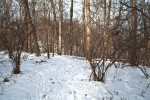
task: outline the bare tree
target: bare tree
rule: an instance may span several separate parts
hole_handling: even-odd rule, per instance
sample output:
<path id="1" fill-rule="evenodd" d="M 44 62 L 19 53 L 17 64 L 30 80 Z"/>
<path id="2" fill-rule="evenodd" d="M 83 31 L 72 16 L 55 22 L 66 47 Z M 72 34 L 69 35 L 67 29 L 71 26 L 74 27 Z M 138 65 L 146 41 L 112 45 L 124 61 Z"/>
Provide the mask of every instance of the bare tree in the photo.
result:
<path id="1" fill-rule="evenodd" d="M 82 5 L 83 3 L 82 14 L 82 23 L 83 27 L 82 32 L 81 44 L 82 48 L 81 46 L 82 50 L 82 56 L 85 56 L 85 53 L 86 49 L 85 51 L 86 46 L 85 48 L 86 43 L 84 42 L 86 42 L 85 35 L 86 31 L 85 33 L 85 0 L 83 0 Z M 80 50 L 81 50 L 81 49 L 80 48 Z"/>
<path id="2" fill-rule="evenodd" d="M 36 55 L 39 56 L 40 56 L 40 52 L 39 47 L 37 42 L 36 31 L 35 27 L 34 27 L 30 13 L 28 4 L 28 0 L 23 0 L 22 3 L 24 7 L 26 16 L 29 16 L 27 18 L 29 19 L 27 19 L 29 23 L 30 28 L 31 26 L 31 31 L 29 32 L 33 33 L 33 36 L 36 49 Z M 33 13 L 35 13 L 34 11 Z"/>
<path id="3" fill-rule="evenodd" d="M 87 55 L 87 57 L 86 55 L 87 60 L 91 61 L 91 49 L 90 51 L 91 47 L 90 49 L 91 45 L 91 42 L 90 44 L 91 40 L 90 38 L 91 36 L 91 23 L 90 10 L 90 0 L 86 0 L 86 9 L 87 23 L 86 28 L 87 34 L 86 45 L 86 49 L 87 53 L 86 51 Z"/>
<path id="4" fill-rule="evenodd" d="M 54 41 L 55 41 L 55 37 L 57 33 L 57 27 L 56 23 L 57 25 L 56 17 L 55 6 L 53 0 L 49 0 L 51 1 L 51 6 L 53 10 L 54 23 L 55 30 L 55 34 L 53 35 L 53 57 L 54 55 L 54 46 L 55 42 Z"/>
<path id="5" fill-rule="evenodd" d="M 73 30 L 72 32 L 73 28 L 72 30 L 73 26 L 72 20 L 73 16 L 73 0 L 71 0 L 71 4 L 70 13 L 70 55 L 72 55 L 72 44 L 73 46 L 72 41 L 72 36 L 73 32 L 72 34 Z"/>
<path id="6" fill-rule="evenodd" d="M 130 60 L 130 64 L 134 66 L 135 65 L 137 65 L 137 58 L 136 45 L 136 41 L 137 43 L 136 39 L 137 27 L 137 11 L 134 9 L 132 9 L 132 26 L 131 39 L 130 38 L 131 42 L 131 46 L 130 55 L 131 55 Z M 132 0 L 132 7 L 136 7 L 136 0 Z"/>
<path id="7" fill-rule="evenodd" d="M 43 0 L 44 14 L 44 24 L 45 22 L 44 27 L 44 32 L 46 40 L 46 50 L 48 59 L 50 58 L 49 51 L 50 53 L 49 48 L 49 35 L 47 21 L 47 16 L 46 12 L 47 14 L 46 10 L 47 12 L 46 6 L 46 2 L 47 1 Z"/>
<path id="8" fill-rule="evenodd" d="M 58 48 L 58 55 L 61 55 L 62 54 L 61 43 L 62 39 L 61 41 L 62 28 L 62 2 L 63 1 L 59 0 L 59 35 Z"/>
<path id="9" fill-rule="evenodd" d="M 8 49 L 9 54 L 9 58 L 10 58 L 13 65 L 13 73 L 16 74 L 20 74 L 21 70 L 20 69 L 21 60 L 20 62 L 21 57 L 21 53 L 22 53 L 25 41 L 28 37 L 29 33 L 28 35 L 24 34 L 26 33 L 26 23 L 24 22 L 22 22 L 22 16 L 18 17 L 16 12 L 13 10 L 9 10 L 13 7 L 16 9 L 14 10 L 18 10 L 17 7 L 14 7 L 12 3 L 12 1 L 4 1 L 6 0 L 2 1 L 3 3 L 3 8 L 5 8 L 3 12 L 5 13 L 1 14 L 4 16 L 8 15 L 7 17 L 0 19 L 4 21 L 5 22 L 0 25 L 0 38 L 4 45 L 6 49 L 7 51 Z M 7 7 L 7 8 L 4 7 L 8 6 Z"/>

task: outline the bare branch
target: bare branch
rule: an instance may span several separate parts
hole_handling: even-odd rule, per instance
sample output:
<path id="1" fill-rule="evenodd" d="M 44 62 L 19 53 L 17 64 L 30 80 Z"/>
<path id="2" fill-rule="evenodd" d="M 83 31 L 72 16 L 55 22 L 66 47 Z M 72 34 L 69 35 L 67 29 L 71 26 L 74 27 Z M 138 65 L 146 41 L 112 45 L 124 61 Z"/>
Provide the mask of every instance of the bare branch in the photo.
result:
<path id="1" fill-rule="evenodd" d="M 119 2 L 123 5 L 124 5 L 129 8 L 132 8 L 138 11 L 144 16 L 148 19 L 149 19 L 150 22 L 150 17 L 146 14 L 140 9 L 136 7 L 132 7 L 125 3 L 121 2 Z"/>

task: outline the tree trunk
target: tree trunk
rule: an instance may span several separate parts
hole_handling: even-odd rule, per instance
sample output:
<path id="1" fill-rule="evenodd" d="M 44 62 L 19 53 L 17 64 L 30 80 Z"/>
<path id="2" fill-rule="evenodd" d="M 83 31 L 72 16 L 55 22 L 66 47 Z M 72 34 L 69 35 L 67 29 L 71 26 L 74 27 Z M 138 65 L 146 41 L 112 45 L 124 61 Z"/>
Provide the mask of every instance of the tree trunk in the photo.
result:
<path id="1" fill-rule="evenodd" d="M 72 47 L 73 45 L 72 36 L 73 32 L 72 34 L 73 31 L 72 26 L 73 26 L 72 22 L 73 14 L 73 0 L 71 0 L 71 4 L 70 13 L 70 55 L 72 55 Z"/>
<path id="2" fill-rule="evenodd" d="M 28 21 L 30 24 L 30 26 L 32 30 L 31 32 L 33 32 L 33 36 L 36 49 L 36 56 L 40 56 L 40 51 L 37 41 L 36 30 L 33 24 L 29 10 L 28 1 L 29 0 L 23 0 L 22 3 L 23 1 L 22 5 L 23 4 L 25 11 L 25 13 L 28 17 Z M 34 11 L 33 13 L 35 13 Z"/>
<path id="3" fill-rule="evenodd" d="M 32 39 L 33 35 L 31 34 L 30 34 L 29 39 L 30 51 L 31 54 L 33 54 L 33 50 Z M 31 28 L 28 28 L 28 33 L 30 33 L 30 30 L 29 29 Z"/>
<path id="4" fill-rule="evenodd" d="M 109 0 L 108 13 L 107 11 L 108 15 L 107 13 L 106 27 L 106 49 L 105 56 L 106 54 L 106 59 L 108 59 L 109 50 L 111 51 L 111 48 L 108 47 L 108 44 L 110 41 L 111 43 L 110 39 L 108 43 L 108 39 L 108 36 L 109 32 L 108 34 L 109 30 L 110 18 L 111 14 L 110 16 L 111 6 L 111 0 Z M 110 56 L 109 55 L 109 57 L 110 57 Z M 109 49 L 108 49 L 108 48 L 109 48 Z"/>
<path id="5" fill-rule="evenodd" d="M 147 59 L 148 63 L 147 65 L 150 67 L 150 50 L 147 51 L 148 55 L 147 54 L 148 60 Z M 148 49 L 150 49 L 150 35 L 148 37 Z M 150 34 L 150 30 L 149 29 L 149 34 Z M 150 27 L 149 26 L 149 28 L 150 28 Z"/>
<path id="6" fill-rule="evenodd" d="M 58 46 L 58 55 L 61 55 L 62 54 L 61 45 L 61 40 L 62 26 L 62 4 L 61 0 L 59 0 L 59 39 L 58 43 L 59 41 Z"/>
<path id="7" fill-rule="evenodd" d="M 16 56 L 14 60 L 15 62 L 14 63 L 16 64 L 13 70 L 13 73 L 16 74 L 20 74 L 21 70 L 20 72 L 20 61 L 21 53 L 17 52 Z"/>
<path id="8" fill-rule="evenodd" d="M 22 25 L 22 9 L 23 11 L 22 6 L 21 4 L 19 5 L 20 9 L 20 22 Z M 25 42 L 25 51 L 28 52 L 28 37 Z M 26 28 L 26 37 L 27 37 L 29 33 L 28 32 L 28 25 Z M 24 20 L 27 21 L 27 17 L 26 15 Z"/>
<path id="9" fill-rule="evenodd" d="M 108 12 L 107 19 L 106 23 L 107 21 L 106 28 L 106 33 L 108 34 L 109 29 L 110 17 L 111 4 L 111 0 L 109 0 L 109 5 Z"/>
<path id="10" fill-rule="evenodd" d="M 148 54 L 149 56 L 148 49 L 148 34 L 147 30 L 146 26 L 147 28 L 146 20 L 145 16 L 143 16 L 143 20 L 144 32 L 144 37 L 145 41 L 144 46 L 144 54 L 143 65 L 149 66 L 148 65 L 149 61 L 149 57 Z M 146 5 L 145 0 L 143 0 L 143 12 L 146 13 Z"/>
<path id="11" fill-rule="evenodd" d="M 47 21 L 46 13 L 46 9 L 45 0 L 43 0 L 44 12 L 44 31 L 46 42 L 46 49 L 48 60 L 50 58 L 49 53 L 49 30 L 47 26 L 48 26 Z M 50 21 L 50 16 L 49 19 Z"/>
<path id="12" fill-rule="evenodd" d="M 107 38 L 106 34 L 107 36 L 106 29 L 106 0 L 104 0 L 104 29 L 103 36 L 104 40 L 103 41 L 104 49 L 103 53 L 104 51 L 103 55 L 103 59 L 106 59 L 107 55 L 106 56 L 107 52 Z"/>
<path id="13" fill-rule="evenodd" d="M 86 46 L 87 52 L 86 51 L 87 55 L 87 57 L 86 55 L 87 60 L 91 61 L 92 57 L 91 59 L 91 49 L 90 51 L 91 47 L 91 42 L 90 44 L 91 40 L 90 37 L 91 39 L 91 24 L 90 11 L 90 0 L 86 0 L 86 7 L 87 21 L 87 27 L 86 25 L 87 37 L 86 44 L 87 48 Z"/>
<path id="14" fill-rule="evenodd" d="M 136 38 L 137 24 L 137 13 L 136 9 L 133 8 L 132 11 L 132 26 L 131 39 L 131 43 L 130 56 L 130 64 L 133 66 L 137 65 L 137 60 L 136 47 Z M 132 7 L 136 7 L 136 0 L 132 0 Z"/>
<path id="15" fill-rule="evenodd" d="M 86 46 L 85 42 L 86 44 L 85 35 L 85 0 L 83 0 L 83 5 L 82 14 L 83 12 L 82 17 L 82 22 L 83 26 L 82 33 L 81 44 L 82 48 L 81 46 L 82 50 L 82 55 L 85 56 L 85 47 L 86 49 L 85 44 Z M 80 48 L 80 50 L 81 50 L 81 49 Z"/>
<path id="16" fill-rule="evenodd" d="M 53 57 L 54 55 L 54 47 L 55 41 L 55 37 L 57 34 L 57 23 L 56 19 L 55 6 L 53 0 L 50 0 L 53 11 L 54 21 L 55 22 L 54 25 L 55 29 L 55 33 L 53 35 Z"/>

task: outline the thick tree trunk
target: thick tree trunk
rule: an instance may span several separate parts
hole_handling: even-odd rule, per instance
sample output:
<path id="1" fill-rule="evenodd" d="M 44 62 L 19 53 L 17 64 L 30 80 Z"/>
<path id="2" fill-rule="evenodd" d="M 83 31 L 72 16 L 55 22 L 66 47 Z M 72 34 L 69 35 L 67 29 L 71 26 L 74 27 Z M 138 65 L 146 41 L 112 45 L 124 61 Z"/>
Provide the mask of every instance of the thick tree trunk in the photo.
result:
<path id="1" fill-rule="evenodd" d="M 73 0 L 71 0 L 71 4 L 70 13 L 70 55 L 72 55 L 72 49 L 73 43 L 72 39 L 73 29 L 73 25 L 72 21 L 73 15 Z"/>
<path id="2" fill-rule="evenodd" d="M 92 57 L 91 56 L 91 42 L 90 44 L 91 40 L 90 37 L 91 39 L 91 24 L 90 11 L 90 0 L 86 0 L 86 8 L 87 20 L 87 24 L 86 28 L 87 34 L 86 46 L 88 47 L 86 47 L 87 53 L 86 51 L 87 55 L 86 57 L 87 59 L 87 60 L 91 61 Z"/>
<path id="3" fill-rule="evenodd" d="M 82 17 L 82 22 L 83 26 L 82 33 L 81 44 L 82 48 L 81 46 L 82 50 L 82 55 L 85 56 L 85 51 L 86 51 L 85 47 L 86 49 L 85 44 L 86 46 L 85 33 L 86 33 L 85 30 L 85 0 L 83 0 L 82 4 L 83 2 L 82 14 L 83 12 Z M 80 48 L 80 50 L 81 50 L 81 49 Z"/>
<path id="4" fill-rule="evenodd" d="M 86 8 L 87 20 L 87 24 L 86 29 L 87 33 L 86 46 L 86 52 L 87 50 L 86 54 L 87 52 L 87 58 L 86 56 L 87 60 L 91 61 L 92 57 L 91 56 L 91 24 L 90 11 L 90 0 L 86 0 Z"/>
<path id="5" fill-rule="evenodd" d="M 137 56 L 136 51 L 137 53 L 136 48 L 136 38 L 137 24 L 137 13 L 136 9 L 133 8 L 132 11 L 132 26 L 131 39 L 131 43 L 130 56 L 130 64 L 134 66 L 137 65 Z M 136 0 L 132 0 L 132 7 L 136 7 Z"/>
<path id="6" fill-rule="evenodd" d="M 61 45 L 61 40 L 62 26 L 62 4 L 61 0 L 59 0 L 59 39 L 58 43 L 59 41 L 58 46 L 58 55 L 61 55 L 62 54 Z"/>
<path id="7" fill-rule="evenodd" d="M 47 21 L 46 13 L 46 9 L 45 0 L 43 0 L 44 12 L 44 31 L 46 42 L 46 49 L 48 60 L 50 58 L 49 53 L 49 30 L 47 26 L 48 26 Z M 50 16 L 49 19 L 50 21 Z"/>
<path id="8" fill-rule="evenodd" d="M 144 32 L 144 37 L 145 41 L 144 45 L 145 43 L 144 48 L 145 52 L 144 50 L 144 55 L 143 64 L 147 66 L 150 66 L 149 63 L 149 59 L 148 46 L 148 41 L 149 35 L 148 37 L 147 27 L 146 20 L 145 16 L 143 16 L 143 20 Z M 143 0 L 143 12 L 146 13 L 146 5 L 145 0 Z"/>
<path id="9" fill-rule="evenodd" d="M 20 61 L 21 53 L 19 53 L 17 52 L 15 60 L 14 59 L 15 63 L 14 61 L 15 65 L 13 71 L 14 74 L 20 74 L 21 70 L 20 72 Z"/>
<path id="10" fill-rule="evenodd" d="M 55 6 L 53 0 L 50 0 L 53 11 L 54 23 L 55 21 L 54 25 L 55 29 L 55 34 L 53 34 L 53 57 L 54 55 L 54 47 L 55 41 L 55 37 L 57 34 L 57 23 L 56 19 Z"/>
<path id="11" fill-rule="evenodd" d="M 17 63 L 16 67 L 13 69 L 13 73 L 16 74 L 20 74 L 21 70 L 20 72 L 20 64 Z"/>
<path id="12" fill-rule="evenodd" d="M 36 30 L 33 24 L 29 10 L 28 1 L 29 0 L 23 0 L 22 3 L 23 1 L 22 5 L 23 4 L 25 11 L 26 16 L 28 16 L 28 21 L 30 24 L 30 26 L 32 30 L 31 32 L 33 32 L 33 36 L 36 49 L 36 56 L 40 56 L 40 51 L 37 41 Z M 33 13 L 35 13 L 34 11 Z"/>

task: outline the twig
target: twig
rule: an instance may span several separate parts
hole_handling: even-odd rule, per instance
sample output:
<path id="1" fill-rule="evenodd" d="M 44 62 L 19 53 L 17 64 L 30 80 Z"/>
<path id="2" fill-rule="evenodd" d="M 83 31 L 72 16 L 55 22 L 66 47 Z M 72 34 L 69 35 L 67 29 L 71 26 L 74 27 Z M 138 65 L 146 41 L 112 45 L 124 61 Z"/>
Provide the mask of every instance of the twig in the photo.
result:
<path id="1" fill-rule="evenodd" d="M 145 94 L 147 90 L 150 86 L 150 83 L 149 83 L 146 88 L 146 89 L 142 91 L 142 94 Z"/>
<path id="2" fill-rule="evenodd" d="M 138 11 L 144 16 L 148 19 L 149 19 L 150 22 L 150 17 L 144 13 L 141 9 L 139 9 L 136 7 L 132 7 L 125 3 L 121 2 L 119 2 L 123 5 L 124 5 L 129 8 L 132 8 Z"/>

